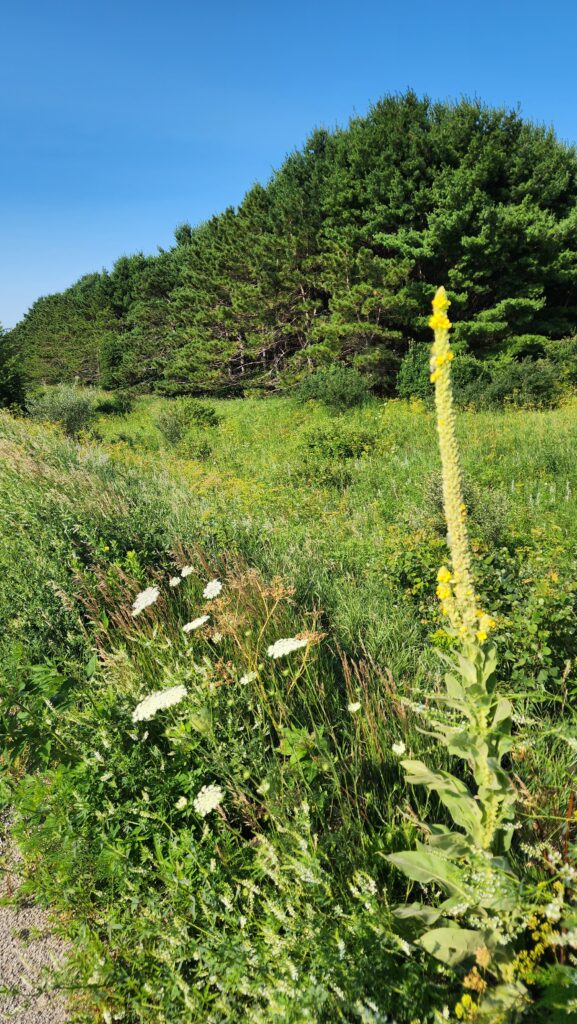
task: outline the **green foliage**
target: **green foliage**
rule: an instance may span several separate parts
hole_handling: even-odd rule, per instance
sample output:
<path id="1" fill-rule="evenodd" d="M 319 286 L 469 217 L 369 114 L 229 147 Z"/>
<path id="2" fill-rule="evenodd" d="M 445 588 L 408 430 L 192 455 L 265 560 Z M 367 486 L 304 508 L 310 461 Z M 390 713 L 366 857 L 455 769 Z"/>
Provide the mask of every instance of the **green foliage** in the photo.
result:
<path id="1" fill-rule="evenodd" d="M 471 1009 L 459 994 L 473 964 L 484 982 L 515 953 L 516 1015 L 523 1020 L 524 985 L 531 997 L 525 1020 L 568 1019 L 572 971 L 548 937 L 572 928 L 570 860 L 564 869 L 568 776 L 574 761 L 575 685 L 565 663 L 577 657 L 575 414 L 572 405 L 550 412 L 463 413 L 460 419 L 479 598 L 498 620 L 499 697 L 485 662 L 472 682 L 439 615 L 434 593 L 437 566 L 446 559 L 446 530 L 431 481 L 438 473 L 433 420 L 424 407 L 376 401 L 336 417 L 320 403 L 301 406 L 290 400 L 215 401 L 219 430 L 189 426 L 190 437 L 211 442 L 210 465 L 186 457 L 185 447 L 159 451 L 155 420 L 173 401 L 138 398 L 128 416 L 103 415 L 97 425 L 106 442 L 77 444 L 33 421 L 0 416 L 0 662 L 7 699 L 0 717 L 4 798 L 13 803 L 16 832 L 31 871 L 23 893 L 51 903 L 75 949 L 63 983 L 88 995 L 77 1018 L 119 1014 L 147 1024 L 245 1019 L 263 1022 L 383 1020 L 440 1024 L 445 1007 Z M 497 898 L 480 886 L 467 836 L 491 801 L 510 795 L 498 773 L 480 802 L 476 765 L 484 756 L 468 716 L 486 688 L 487 744 L 512 743 L 501 767 L 517 775 L 518 828 L 500 830 L 511 842 L 506 870 L 492 851 L 489 873 Z M 187 699 L 142 724 L 131 721 L 135 705 L 151 691 L 184 684 Z M 449 672 L 468 695 L 451 708 L 429 640 L 458 668 Z M 519 931 L 486 968 L 478 932 L 509 931 L 516 920 Z M 311 637 L 308 647 L 276 662 L 266 654 L 269 642 L 297 634 Z M 222 807 L 202 819 L 193 804 L 202 785 L 222 787 Z M 321 474 L 300 475 L 305 462 L 347 470 L 347 490 L 330 487 Z M 134 620 L 129 609 L 137 592 L 153 584 L 161 589 L 157 604 Z M 387 858 L 404 850 L 429 860 L 403 862 L 420 880 L 408 881 Z M 464 913 L 438 890 L 465 882 L 469 903 Z M 217 576 L 225 585 L 217 601 L 202 600 L 204 583 Z M 414 787 L 407 793 L 398 759 L 402 741 Z M 513 727 L 495 713 L 501 699 L 514 703 Z M 181 625 L 206 613 L 206 626 L 185 636 Z M 175 588 L 168 583 L 185 563 L 195 570 Z M 445 847 L 464 841 L 463 858 L 451 859 Z M 410 914 L 394 916 L 390 907 L 412 900 Z M 460 746 L 454 754 L 429 734 L 433 732 Z M 562 899 L 550 887 L 566 877 Z M 473 919 L 474 900 L 482 899 L 479 921 Z"/>
<path id="2" fill-rule="evenodd" d="M 126 392 L 117 391 L 117 392 L 107 394 L 101 398 L 97 398 L 94 412 L 98 415 L 107 415 L 126 416 L 132 411 L 133 405 L 133 399 L 131 395 Z"/>
<path id="3" fill-rule="evenodd" d="M 26 408 L 29 416 L 35 420 L 52 422 L 60 426 L 66 434 L 73 437 L 89 427 L 96 414 L 97 404 L 95 396 L 89 390 L 76 385 L 59 384 L 34 395 L 28 400 Z"/>
<path id="4" fill-rule="evenodd" d="M 526 359 L 520 362 L 503 362 L 494 369 L 492 380 L 486 391 L 486 398 L 489 403 L 501 404 L 506 403 L 522 408 L 551 408 L 557 406 L 562 394 L 562 389 L 558 371 L 553 362 L 543 359 L 535 361 Z"/>
<path id="5" fill-rule="evenodd" d="M 0 407 L 17 409 L 24 407 L 26 396 L 26 381 L 25 362 L 21 352 L 10 335 L 6 333 L 0 324 Z"/>
<path id="6" fill-rule="evenodd" d="M 318 369 L 302 378 L 295 390 L 295 397 L 302 403 L 312 400 L 321 401 L 330 408 L 337 410 L 357 407 L 367 402 L 370 396 L 370 389 L 368 383 L 354 368 L 336 364 Z"/>
<path id="7" fill-rule="evenodd" d="M 118 260 L 110 272 L 86 276 L 63 293 L 41 298 L 12 333 L 19 350 L 26 352 L 32 378 L 50 383 L 75 377 L 107 387 L 137 387 L 173 395 L 241 395 L 249 388 L 274 391 L 300 379 L 304 373 L 337 362 L 357 369 L 380 394 L 394 394 L 397 372 L 410 344 L 428 340 L 424 311 L 436 280 L 448 280 L 456 336 L 470 356 L 482 361 L 506 352 L 516 359 L 537 358 L 550 341 L 574 336 L 577 330 L 576 153 L 545 128 L 523 121 L 516 112 L 488 108 L 479 102 L 435 103 L 411 93 L 384 97 L 363 117 L 354 117 L 345 129 L 315 131 L 300 150 L 291 154 L 267 184 L 253 187 L 240 204 L 197 226 L 179 225 L 172 248 L 149 257 L 138 254 Z"/>
<path id="8" fill-rule="evenodd" d="M 156 426 L 170 445 L 176 445 L 183 440 L 193 425 L 201 427 L 214 427 L 218 425 L 219 419 L 213 407 L 190 398 L 181 398 L 172 401 L 169 405 L 165 406 L 156 421 Z"/>

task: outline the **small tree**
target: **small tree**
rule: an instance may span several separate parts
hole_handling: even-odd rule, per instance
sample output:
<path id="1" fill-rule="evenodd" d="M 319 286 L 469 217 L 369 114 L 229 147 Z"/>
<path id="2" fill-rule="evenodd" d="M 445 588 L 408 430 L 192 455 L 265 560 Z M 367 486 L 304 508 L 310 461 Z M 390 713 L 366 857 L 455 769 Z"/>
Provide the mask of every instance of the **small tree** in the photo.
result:
<path id="1" fill-rule="evenodd" d="M 0 326 L 0 407 L 13 407 L 22 408 L 25 402 L 26 392 L 26 380 L 22 356 L 8 333 Z"/>

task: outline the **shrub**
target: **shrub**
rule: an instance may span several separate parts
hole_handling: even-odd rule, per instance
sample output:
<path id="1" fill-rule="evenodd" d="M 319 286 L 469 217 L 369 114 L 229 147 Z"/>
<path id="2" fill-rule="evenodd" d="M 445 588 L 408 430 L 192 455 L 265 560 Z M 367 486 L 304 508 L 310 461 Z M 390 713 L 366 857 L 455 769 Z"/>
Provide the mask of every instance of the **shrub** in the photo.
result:
<path id="1" fill-rule="evenodd" d="M 368 429 L 334 424 L 324 429 L 311 431 L 305 436 L 304 443 L 307 451 L 322 458 L 341 459 L 359 458 L 371 452 L 377 443 L 377 436 Z"/>
<path id="2" fill-rule="evenodd" d="M 426 400 L 430 399 L 429 347 L 424 344 L 412 344 L 401 363 L 397 379 L 397 392 L 399 397 L 408 399 L 415 397 Z"/>
<path id="3" fill-rule="evenodd" d="M 101 415 L 109 415 L 126 416 L 132 411 L 133 405 L 133 398 L 126 392 L 118 391 L 107 395 L 96 402 L 96 412 Z"/>
<path id="4" fill-rule="evenodd" d="M 169 444 L 176 445 L 181 442 L 193 424 L 204 428 L 218 426 L 220 420 L 214 408 L 197 400 L 188 398 L 180 398 L 171 401 L 167 407 L 162 410 L 156 421 L 156 425 Z"/>
<path id="5" fill-rule="evenodd" d="M 96 409 L 96 403 L 93 395 L 89 390 L 76 385 L 60 384 L 54 386 L 31 398 L 27 404 L 27 412 L 33 419 L 53 422 L 59 425 L 69 436 L 74 437 L 89 427 L 95 415 Z"/>
<path id="6" fill-rule="evenodd" d="M 0 407 L 12 407 L 21 408 L 25 405 L 26 389 L 26 382 L 23 361 L 21 354 L 11 342 L 8 334 L 4 333 L 0 324 Z"/>
<path id="7" fill-rule="evenodd" d="M 312 400 L 321 401 L 326 405 L 337 410 L 359 406 L 367 402 L 371 396 L 370 386 L 365 378 L 355 369 L 336 363 L 335 364 L 315 370 L 300 381 L 295 390 L 294 394 L 298 401 L 303 403 Z"/>
<path id="8" fill-rule="evenodd" d="M 213 447 L 204 431 L 193 425 L 187 432 L 178 445 L 178 454 L 185 458 L 203 461 L 209 459 L 213 451 Z"/>
<path id="9" fill-rule="evenodd" d="M 462 406 L 471 405 L 478 406 L 483 404 L 486 392 L 491 383 L 491 374 L 486 365 L 472 355 L 463 352 L 456 355 L 453 366 L 454 394 L 456 403 Z M 410 348 L 402 362 L 397 380 L 398 395 L 403 398 L 418 398 L 429 400 L 431 391 L 428 346 L 415 344 Z"/>
<path id="10" fill-rule="evenodd" d="M 562 387 L 557 368 L 550 360 L 543 359 L 534 361 L 527 359 L 520 362 L 504 362 L 494 367 L 491 382 L 486 392 L 487 403 L 498 405 L 509 404 L 517 407 L 541 409 L 554 407 L 558 404 L 562 394 Z"/>

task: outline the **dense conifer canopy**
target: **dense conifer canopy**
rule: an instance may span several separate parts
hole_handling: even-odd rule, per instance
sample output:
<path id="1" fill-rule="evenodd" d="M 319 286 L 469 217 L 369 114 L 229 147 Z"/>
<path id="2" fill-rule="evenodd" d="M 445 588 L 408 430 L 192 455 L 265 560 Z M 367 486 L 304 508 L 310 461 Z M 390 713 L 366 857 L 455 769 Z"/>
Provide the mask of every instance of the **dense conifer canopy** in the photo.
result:
<path id="1" fill-rule="evenodd" d="M 311 369 L 337 359 L 366 373 L 379 392 L 393 392 L 401 361 L 413 342 L 428 340 L 426 314 L 434 287 L 444 282 L 451 299 L 456 343 L 482 360 L 507 351 L 516 358 L 542 355 L 544 342 L 577 333 L 577 153 L 547 129 L 524 122 L 516 112 L 490 109 L 478 102 L 434 103 L 410 93 L 381 99 L 365 117 L 353 118 L 346 129 L 315 131 L 302 149 L 291 154 L 266 186 L 254 185 L 237 209 L 230 208 L 195 228 L 185 224 L 176 229 L 174 247 L 157 255 L 122 257 L 111 271 L 86 275 L 64 292 L 39 299 L 11 334 L 11 345 L 25 352 L 33 378 L 49 382 L 75 378 L 109 387 L 139 386 L 169 393 L 238 393 L 250 386 L 268 389 L 289 385 Z"/>

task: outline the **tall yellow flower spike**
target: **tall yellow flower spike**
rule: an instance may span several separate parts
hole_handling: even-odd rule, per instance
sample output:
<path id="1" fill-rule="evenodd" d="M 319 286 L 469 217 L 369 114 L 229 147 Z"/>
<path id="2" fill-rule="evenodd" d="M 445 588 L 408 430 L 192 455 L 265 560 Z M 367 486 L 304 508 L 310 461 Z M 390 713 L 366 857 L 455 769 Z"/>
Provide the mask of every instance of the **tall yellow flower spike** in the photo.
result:
<path id="1" fill-rule="evenodd" d="M 434 384 L 438 431 L 442 468 L 443 500 L 448 532 L 448 541 L 451 554 L 452 574 L 444 568 L 439 571 L 439 586 L 437 591 L 443 610 L 454 628 L 464 640 L 473 640 L 479 627 L 479 615 L 475 598 L 470 551 L 462 489 L 462 482 L 455 428 L 455 422 L 450 369 L 453 354 L 450 348 L 449 335 L 450 322 L 446 314 L 450 304 L 444 288 L 440 286 L 432 302 L 433 313 L 428 323 L 434 331 L 435 338 L 431 355 L 431 380 Z"/>

